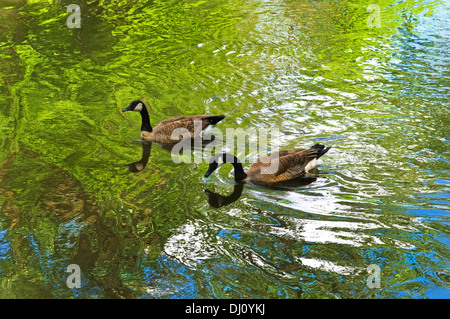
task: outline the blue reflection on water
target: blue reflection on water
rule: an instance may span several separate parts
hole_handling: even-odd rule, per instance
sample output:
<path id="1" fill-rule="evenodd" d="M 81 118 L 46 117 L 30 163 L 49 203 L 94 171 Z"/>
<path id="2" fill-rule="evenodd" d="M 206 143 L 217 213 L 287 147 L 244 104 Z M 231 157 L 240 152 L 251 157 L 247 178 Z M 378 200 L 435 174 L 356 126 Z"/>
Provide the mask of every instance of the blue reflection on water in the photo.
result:
<path id="1" fill-rule="evenodd" d="M 6 241 L 5 236 L 7 232 L 7 230 L 3 230 L 1 231 L 0 232 L 0 259 L 2 259 L 6 258 L 5 256 L 9 250 L 10 248 L 10 243 Z"/>
<path id="2" fill-rule="evenodd" d="M 150 264 L 144 267 L 146 290 L 140 298 L 158 298 L 181 299 L 192 299 L 197 297 L 197 293 L 199 289 L 195 279 L 196 278 L 195 271 L 187 267 L 176 260 L 171 258 L 165 254 L 161 254 L 156 261 L 150 261 Z M 174 281 L 174 277 L 178 277 L 178 280 Z M 171 273 L 167 273 L 169 269 Z"/>
<path id="3" fill-rule="evenodd" d="M 430 215 L 434 216 L 439 215 L 443 215 L 447 216 L 450 215 L 450 211 L 448 210 L 432 209 L 428 209 L 422 208 L 420 209 L 416 208 L 414 209 L 409 209 L 408 208 L 407 213 L 414 215 L 424 216 L 425 215 Z"/>

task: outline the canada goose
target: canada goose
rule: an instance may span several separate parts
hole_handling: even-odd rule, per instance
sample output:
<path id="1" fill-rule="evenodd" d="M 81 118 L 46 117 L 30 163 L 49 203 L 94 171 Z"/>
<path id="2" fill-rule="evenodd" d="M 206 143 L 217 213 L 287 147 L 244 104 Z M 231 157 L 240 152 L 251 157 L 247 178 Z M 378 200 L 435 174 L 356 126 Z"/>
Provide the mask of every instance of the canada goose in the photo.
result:
<path id="1" fill-rule="evenodd" d="M 205 175 L 207 178 L 218 166 L 218 161 L 221 157 L 223 162 L 233 164 L 234 168 L 236 181 L 249 181 L 255 184 L 270 185 L 278 185 L 287 182 L 291 182 L 296 179 L 305 175 L 306 172 L 309 172 L 316 167 L 318 158 L 325 154 L 330 148 L 320 144 L 316 144 L 309 149 L 302 149 L 286 150 L 272 153 L 259 159 L 248 168 L 247 172 L 244 172 L 242 165 L 236 156 L 226 153 L 217 154 L 211 157 L 208 170 Z"/>
<path id="2" fill-rule="evenodd" d="M 194 115 L 170 118 L 162 121 L 152 129 L 150 122 L 149 115 L 145 104 L 139 100 L 135 100 L 130 103 L 128 107 L 122 110 L 122 112 L 131 111 L 135 111 L 140 112 L 142 118 L 141 133 L 140 135 L 142 139 L 149 142 L 166 143 L 173 143 L 179 141 L 185 137 L 183 131 L 188 132 L 191 138 L 199 137 L 200 132 L 210 125 L 214 125 L 224 119 L 224 115 L 215 116 L 203 115 Z M 172 136 L 172 134 L 175 129 L 181 129 L 180 134 L 176 134 L 176 136 Z"/>

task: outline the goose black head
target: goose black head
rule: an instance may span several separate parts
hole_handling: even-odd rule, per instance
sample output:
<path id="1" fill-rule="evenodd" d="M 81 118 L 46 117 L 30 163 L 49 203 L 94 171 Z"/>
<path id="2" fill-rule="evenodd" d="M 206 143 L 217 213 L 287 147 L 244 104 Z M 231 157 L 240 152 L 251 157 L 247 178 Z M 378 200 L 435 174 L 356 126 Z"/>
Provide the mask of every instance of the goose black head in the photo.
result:
<path id="1" fill-rule="evenodd" d="M 218 165 L 219 159 L 222 159 L 223 163 L 230 163 L 234 166 L 235 172 L 235 180 L 242 180 L 246 178 L 247 176 L 244 172 L 242 166 L 242 165 L 238 159 L 238 158 L 233 155 L 227 153 L 223 153 L 221 154 L 217 154 L 211 157 L 209 164 L 208 170 L 204 176 L 207 178 L 208 177 L 212 174 L 212 172 L 218 168 Z"/>
<path id="2" fill-rule="evenodd" d="M 144 103 L 143 102 L 139 100 L 135 100 L 130 103 L 127 108 L 123 109 L 122 112 L 130 111 L 134 111 L 141 112 L 145 107 Z"/>
<path id="3" fill-rule="evenodd" d="M 212 156 L 209 162 L 209 166 L 207 171 L 204 176 L 206 178 L 210 176 L 218 167 L 218 162 L 220 157 L 222 157 L 218 154 L 215 154 L 217 155 Z"/>

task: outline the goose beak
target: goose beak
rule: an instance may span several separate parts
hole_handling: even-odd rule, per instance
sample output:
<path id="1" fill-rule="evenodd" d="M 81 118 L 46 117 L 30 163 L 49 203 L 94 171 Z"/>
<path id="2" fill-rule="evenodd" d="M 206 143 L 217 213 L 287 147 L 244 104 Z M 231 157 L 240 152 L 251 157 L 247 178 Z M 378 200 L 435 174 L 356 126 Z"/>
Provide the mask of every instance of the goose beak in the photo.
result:
<path id="1" fill-rule="evenodd" d="M 122 109 L 122 112 L 130 111 L 131 109 L 131 107 L 130 106 L 126 107 L 128 108 Z"/>
<path id="2" fill-rule="evenodd" d="M 214 170 L 215 169 L 209 169 L 204 176 L 206 178 L 210 176 Z"/>
<path id="3" fill-rule="evenodd" d="M 206 178 L 210 176 L 217 168 L 221 166 L 214 162 L 209 165 L 208 170 L 205 174 L 204 177 Z"/>

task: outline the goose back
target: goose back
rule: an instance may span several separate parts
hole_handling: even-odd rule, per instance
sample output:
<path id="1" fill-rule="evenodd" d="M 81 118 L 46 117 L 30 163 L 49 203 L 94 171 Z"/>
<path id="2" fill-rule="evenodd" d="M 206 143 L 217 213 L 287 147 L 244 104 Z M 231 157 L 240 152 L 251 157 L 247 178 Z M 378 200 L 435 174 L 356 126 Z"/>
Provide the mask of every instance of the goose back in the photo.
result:
<path id="1" fill-rule="evenodd" d="M 258 182 L 266 184 L 269 184 L 292 180 L 302 176 L 305 174 L 305 169 L 309 163 L 317 159 L 319 155 L 318 149 L 295 149 L 293 150 L 287 150 L 270 153 L 266 156 L 260 158 L 250 166 L 247 172 L 248 180 L 254 182 Z"/>
<path id="2" fill-rule="evenodd" d="M 225 117 L 223 116 L 194 115 L 190 116 L 185 116 L 166 119 L 157 124 L 151 132 L 141 131 L 141 137 L 145 140 L 149 140 L 162 143 L 172 143 L 180 140 L 186 137 L 194 138 L 199 137 L 201 132 L 209 125 L 214 125 Z M 180 129 L 179 134 L 174 130 Z M 185 136 L 187 132 L 189 136 Z"/>

